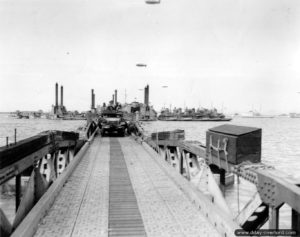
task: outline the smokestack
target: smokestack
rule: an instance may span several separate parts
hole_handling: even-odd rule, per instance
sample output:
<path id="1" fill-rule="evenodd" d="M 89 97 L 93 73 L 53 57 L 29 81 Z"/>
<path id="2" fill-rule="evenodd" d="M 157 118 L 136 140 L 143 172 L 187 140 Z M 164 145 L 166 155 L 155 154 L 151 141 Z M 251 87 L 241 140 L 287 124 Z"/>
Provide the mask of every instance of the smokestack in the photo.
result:
<path id="1" fill-rule="evenodd" d="M 147 85 L 147 104 L 149 107 L 149 85 Z"/>
<path id="2" fill-rule="evenodd" d="M 145 87 L 144 90 L 144 103 L 146 106 L 147 102 L 146 104 L 147 100 L 146 97 L 147 91 L 147 87 Z"/>
<path id="3" fill-rule="evenodd" d="M 93 109 L 95 109 L 95 94 L 93 94 Z"/>
<path id="4" fill-rule="evenodd" d="M 55 86 L 55 105 L 57 108 L 58 104 L 58 83 L 56 83 Z"/>
<path id="5" fill-rule="evenodd" d="M 91 109 L 94 109 L 94 89 L 91 89 Z"/>
<path id="6" fill-rule="evenodd" d="M 115 90 L 115 104 L 117 104 L 117 90 Z"/>
<path id="7" fill-rule="evenodd" d="M 144 90 L 144 103 L 147 107 L 149 104 L 149 85 L 147 85 Z"/>
<path id="8" fill-rule="evenodd" d="M 115 97 L 113 93 L 112 97 L 113 105 L 115 104 Z"/>
<path id="9" fill-rule="evenodd" d="M 61 107 L 63 107 L 63 86 L 61 86 Z"/>

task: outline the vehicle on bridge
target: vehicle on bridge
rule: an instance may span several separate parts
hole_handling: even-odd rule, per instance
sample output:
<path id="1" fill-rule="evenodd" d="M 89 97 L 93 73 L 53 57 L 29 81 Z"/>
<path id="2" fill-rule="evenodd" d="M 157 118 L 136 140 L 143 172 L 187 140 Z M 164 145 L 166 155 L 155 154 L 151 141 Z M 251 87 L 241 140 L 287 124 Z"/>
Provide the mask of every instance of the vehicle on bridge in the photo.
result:
<path id="1" fill-rule="evenodd" d="M 119 111 L 115 110 L 106 110 L 101 113 L 101 117 L 99 119 L 99 126 L 101 130 L 101 135 L 103 136 L 107 134 L 109 135 L 116 134 L 120 136 L 125 136 L 125 134 L 127 127 L 127 123 L 125 119 L 123 117 L 123 113 Z"/>

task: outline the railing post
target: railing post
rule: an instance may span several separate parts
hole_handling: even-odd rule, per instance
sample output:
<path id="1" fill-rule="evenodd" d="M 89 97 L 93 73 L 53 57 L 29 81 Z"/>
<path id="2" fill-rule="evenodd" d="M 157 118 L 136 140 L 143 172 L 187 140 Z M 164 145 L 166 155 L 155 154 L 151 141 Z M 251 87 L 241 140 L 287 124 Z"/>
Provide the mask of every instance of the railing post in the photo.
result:
<path id="1" fill-rule="evenodd" d="M 190 168 L 189 160 L 190 154 L 188 152 L 186 153 L 183 152 L 183 158 L 185 159 L 186 173 L 186 177 L 189 181 L 191 179 Z"/>
<path id="2" fill-rule="evenodd" d="M 292 209 L 291 222 L 291 226 L 292 230 L 297 231 L 297 236 L 300 236 L 300 215 L 296 210 Z"/>
<path id="3" fill-rule="evenodd" d="M 56 179 L 58 176 L 57 162 L 58 156 L 58 151 L 55 151 L 52 155 L 51 157 L 53 162 L 53 167 L 54 165 L 53 169 L 55 174 Z"/>
<path id="4" fill-rule="evenodd" d="M 17 175 L 16 174 L 15 181 L 15 192 L 16 198 L 15 196 L 16 212 L 20 204 L 21 198 L 21 174 Z"/>
<path id="5" fill-rule="evenodd" d="M 225 178 L 226 173 L 225 169 L 219 168 L 220 172 L 220 188 L 222 192 L 223 196 L 225 196 L 225 188 L 226 176 Z"/>
<path id="6" fill-rule="evenodd" d="M 181 152 L 184 152 L 180 149 L 179 148 L 180 155 L 179 166 L 180 174 L 183 175 L 184 171 L 183 173 L 183 169 L 184 159 L 183 161 L 184 157 L 183 159 L 183 153 Z"/>
<path id="7" fill-rule="evenodd" d="M 14 142 L 16 146 L 17 140 L 17 129 L 15 127 L 14 132 Z"/>
<path id="8" fill-rule="evenodd" d="M 279 228 L 279 208 L 277 207 L 278 208 L 270 206 L 269 207 L 269 229 L 273 229 L 278 230 Z"/>
<path id="9" fill-rule="evenodd" d="M 156 144 L 158 153 L 160 154 L 160 151 L 158 141 L 158 133 L 156 130 Z"/>

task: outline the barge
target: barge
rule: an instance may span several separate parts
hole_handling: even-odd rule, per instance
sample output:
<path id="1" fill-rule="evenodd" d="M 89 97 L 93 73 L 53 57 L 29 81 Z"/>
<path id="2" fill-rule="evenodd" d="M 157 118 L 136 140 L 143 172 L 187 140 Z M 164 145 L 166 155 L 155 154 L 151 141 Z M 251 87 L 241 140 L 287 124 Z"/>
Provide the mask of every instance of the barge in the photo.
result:
<path id="1" fill-rule="evenodd" d="M 223 113 L 219 113 L 216 109 L 207 110 L 209 109 L 196 109 L 198 110 L 192 109 L 187 109 L 183 112 L 181 108 L 177 109 L 175 108 L 172 112 L 168 109 L 163 109 L 158 117 L 158 120 L 165 121 L 197 121 L 201 122 L 208 121 L 210 122 L 221 121 L 223 122 L 232 120 L 232 118 L 226 117 Z"/>

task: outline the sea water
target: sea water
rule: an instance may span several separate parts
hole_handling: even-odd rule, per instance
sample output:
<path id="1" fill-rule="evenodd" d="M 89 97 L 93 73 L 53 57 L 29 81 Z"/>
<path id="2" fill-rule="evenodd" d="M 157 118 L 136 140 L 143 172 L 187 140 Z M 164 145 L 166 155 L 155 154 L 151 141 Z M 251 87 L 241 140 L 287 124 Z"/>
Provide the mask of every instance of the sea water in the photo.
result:
<path id="1" fill-rule="evenodd" d="M 262 129 L 262 162 L 268 165 L 274 166 L 279 172 L 285 172 L 288 176 L 300 181 L 300 118 L 277 117 L 271 118 L 249 118 L 235 117 L 231 122 L 206 122 L 188 121 L 184 122 L 178 121 L 169 121 L 143 122 L 142 125 L 147 133 L 159 131 L 168 131 L 176 129 L 181 129 L 185 130 L 185 140 L 195 140 L 199 141 L 205 145 L 206 139 L 206 131 L 210 128 L 221 125 L 226 124 L 255 127 Z M 240 178 L 240 183 L 236 182 L 233 186 L 226 188 L 225 198 L 234 215 L 237 215 L 238 211 L 242 209 L 255 193 L 256 187 L 248 182 Z M 280 208 L 280 228 L 290 228 L 291 212 L 291 208 L 286 205 Z M 263 228 L 267 228 L 266 224 Z"/>
<path id="2" fill-rule="evenodd" d="M 9 144 L 14 143 L 15 137 L 15 128 L 16 130 L 16 137 L 17 141 L 33 136 L 41 132 L 49 130 L 53 130 L 76 131 L 80 127 L 85 125 L 86 121 L 78 120 L 69 120 L 71 121 L 63 120 L 59 120 L 37 119 L 19 119 L 15 117 L 12 117 L 8 114 L 0 114 L 0 146 L 6 146 L 6 137 L 8 137 Z M 5 195 L 0 194 L 0 207 L 5 213 L 11 223 L 14 219 L 15 213 L 15 201 L 13 193 L 5 193 Z"/>
<path id="3" fill-rule="evenodd" d="M 168 131 L 176 129 L 181 129 L 185 130 L 186 140 L 196 140 L 205 144 L 205 134 L 208 129 L 223 124 L 229 124 L 247 126 L 262 128 L 262 162 L 275 167 L 280 172 L 284 172 L 300 181 L 300 118 L 286 118 L 281 117 L 269 118 L 238 118 L 238 117 L 229 122 L 221 122 L 165 121 L 143 122 L 142 125 L 148 134 L 158 131 Z M 17 128 L 17 140 L 19 140 L 33 136 L 40 132 L 48 130 L 57 130 L 74 131 L 79 127 L 84 125 L 86 121 L 75 121 L 36 119 L 19 119 L 11 117 L 7 114 L 0 114 L 0 146 L 6 145 L 6 137 L 8 136 L 11 143 L 14 141 L 14 129 Z M 232 187 L 228 188 L 225 195 L 228 204 L 236 215 L 239 205 L 241 210 L 243 205 L 248 202 L 255 190 L 255 186 L 241 180 L 240 185 L 236 182 Z M 281 208 L 280 215 L 283 217 L 280 223 L 281 227 L 289 227 L 290 219 L 290 208 L 285 206 Z M 0 200 L 0 207 L 3 206 L 3 201 Z M 14 205 L 13 200 L 11 200 L 11 205 Z M 239 195 L 236 193 L 239 188 Z"/>

